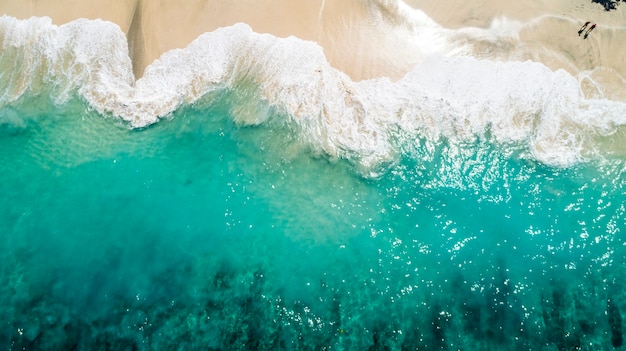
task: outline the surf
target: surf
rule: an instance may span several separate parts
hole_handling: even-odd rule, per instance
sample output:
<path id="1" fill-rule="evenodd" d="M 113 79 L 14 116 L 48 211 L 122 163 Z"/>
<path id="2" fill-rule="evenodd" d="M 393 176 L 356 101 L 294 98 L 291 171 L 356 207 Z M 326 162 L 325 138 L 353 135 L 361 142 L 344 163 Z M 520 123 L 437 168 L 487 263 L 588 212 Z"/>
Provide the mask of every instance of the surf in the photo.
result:
<path id="1" fill-rule="evenodd" d="M 314 152 L 333 159 L 348 159 L 362 174 L 373 176 L 399 161 L 402 144 L 421 137 L 463 142 L 487 135 L 500 145 L 523 144 L 531 158 L 550 165 L 565 167 L 602 155 L 604 140 L 617 135 L 625 123 L 626 104 L 595 95 L 588 99 L 580 79 L 561 69 L 553 70 L 537 61 L 506 61 L 511 54 L 499 51 L 489 56 L 473 57 L 472 52 L 454 44 L 461 35 L 471 40 L 468 48 L 484 39 L 493 42 L 515 39 L 526 25 L 494 24 L 489 31 L 453 31 L 440 27 L 416 10 L 401 8 L 401 18 L 413 21 L 408 30 L 427 43 L 415 65 L 397 81 L 382 77 L 357 81 L 331 65 L 319 44 L 292 37 L 284 38 L 255 33 L 248 25 L 239 24 L 203 34 L 185 48 L 168 51 L 146 68 L 143 77 L 135 80 L 124 34 L 116 24 L 103 21 L 78 20 L 62 26 L 54 26 L 49 18 L 17 19 L 5 16 L 1 18 L 3 55 L 0 59 L 1 74 L 5 83 L 0 104 L 5 106 L 25 95 L 36 95 L 48 90 L 55 104 L 63 104 L 75 93 L 100 114 L 121 119 L 131 128 L 146 128 L 185 106 L 208 101 L 222 91 L 247 91 L 240 107 L 233 109 L 232 119 L 243 127 L 263 124 L 270 114 L 278 114 L 293 126 Z M 588 83 L 590 74 L 581 79 Z"/>

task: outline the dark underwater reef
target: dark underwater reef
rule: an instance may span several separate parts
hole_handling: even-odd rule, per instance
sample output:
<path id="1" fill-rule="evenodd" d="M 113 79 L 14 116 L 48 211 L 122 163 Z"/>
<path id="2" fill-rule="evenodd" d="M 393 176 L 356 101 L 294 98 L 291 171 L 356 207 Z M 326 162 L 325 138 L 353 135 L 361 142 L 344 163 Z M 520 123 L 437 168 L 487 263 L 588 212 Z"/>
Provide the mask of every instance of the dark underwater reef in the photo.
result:
<path id="1" fill-rule="evenodd" d="M 357 290 L 348 295 L 342 288 L 323 281 L 319 281 L 318 296 L 308 302 L 287 298 L 267 284 L 262 270 L 239 272 L 225 265 L 199 287 L 189 288 L 182 284 L 171 284 L 163 277 L 159 298 L 109 297 L 104 307 L 89 313 L 48 297 L 45 290 L 33 291 L 29 298 L 14 301 L 11 311 L 5 309 L 3 319 L 5 323 L 0 334 L 0 347 L 5 350 L 162 350 L 185 349 L 224 350 L 314 350 L 334 349 L 339 344 L 347 349 L 392 350 L 592 350 L 617 348 L 623 345 L 622 314 L 625 303 L 612 293 L 610 283 L 578 284 L 553 278 L 545 287 L 525 296 L 525 302 L 520 301 L 503 267 L 491 272 L 492 282 L 483 289 L 473 289 L 461 274 L 447 282 L 439 293 L 405 295 L 386 305 L 370 305 L 367 297 L 359 301 Z M 190 267 L 184 267 L 168 273 L 187 274 Z"/>

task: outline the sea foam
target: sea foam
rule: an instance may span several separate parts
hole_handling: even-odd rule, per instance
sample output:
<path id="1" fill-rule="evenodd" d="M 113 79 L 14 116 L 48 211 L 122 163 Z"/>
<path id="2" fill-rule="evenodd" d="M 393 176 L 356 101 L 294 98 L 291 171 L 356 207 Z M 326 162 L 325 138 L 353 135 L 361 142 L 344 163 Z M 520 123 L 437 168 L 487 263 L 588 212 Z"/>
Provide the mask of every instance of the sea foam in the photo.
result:
<path id="1" fill-rule="evenodd" d="M 330 65 L 320 45 L 293 37 L 282 38 L 256 33 L 246 24 L 239 24 L 203 34 L 185 48 L 168 51 L 146 69 L 143 77 L 135 81 L 125 36 L 117 25 L 103 21 L 78 20 L 61 26 L 52 25 L 50 18 L 17 19 L 5 16 L 0 18 L 2 54 L 0 58 L 0 106 L 8 104 L 24 95 L 51 91 L 53 101 L 60 105 L 76 93 L 98 112 L 124 119 L 133 129 L 149 126 L 182 106 L 191 104 L 215 92 L 252 86 L 255 94 L 246 98 L 256 100 L 298 127 L 301 138 L 314 150 L 330 157 L 350 159 L 365 175 L 375 175 L 380 167 L 398 161 L 400 144 L 419 138 L 465 141 L 489 134 L 496 142 L 525 144 L 534 158 L 551 165 L 569 166 L 594 154 L 597 148 L 592 142 L 595 135 L 609 136 L 626 123 L 626 104 L 617 101 L 584 98 L 579 80 L 564 70 L 553 71 L 539 62 L 501 61 L 473 58 L 455 45 L 459 33 L 439 27 L 419 10 L 408 16 L 409 8 L 398 8 L 414 24 L 410 29 L 416 36 L 427 34 L 436 39 L 426 41 L 417 65 L 399 81 L 381 78 L 355 82 L 349 76 Z M 245 125 L 261 124 L 268 118 L 269 109 L 241 108 L 233 116 L 235 122 Z M 516 36 L 508 30 L 503 33 L 510 40 Z"/>

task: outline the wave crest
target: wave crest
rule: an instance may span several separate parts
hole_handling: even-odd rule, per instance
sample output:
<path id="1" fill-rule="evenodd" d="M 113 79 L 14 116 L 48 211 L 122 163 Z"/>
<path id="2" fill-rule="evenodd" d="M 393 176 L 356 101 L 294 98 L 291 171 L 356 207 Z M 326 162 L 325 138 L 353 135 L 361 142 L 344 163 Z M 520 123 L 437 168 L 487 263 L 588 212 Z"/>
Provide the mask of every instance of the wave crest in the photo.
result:
<path id="1" fill-rule="evenodd" d="M 397 161 L 401 143 L 419 137 L 469 140 L 489 132 L 497 142 L 526 142 L 534 157 L 549 164 L 566 166 L 579 161 L 595 147 L 589 143 L 591 135 L 612 133 L 619 126 L 626 124 L 626 105 L 620 102 L 584 98 L 578 80 L 563 70 L 552 71 L 542 64 L 533 62 L 500 62 L 462 57 L 450 57 L 434 54 L 416 66 L 397 83 L 385 78 L 355 82 L 342 72 L 330 66 L 320 45 L 293 37 L 282 38 L 256 33 L 247 25 L 239 24 L 203 34 L 186 48 L 169 51 L 147 68 L 142 78 L 134 82 L 125 36 L 118 26 L 108 22 L 79 20 L 57 27 L 47 18 L 34 18 L 22 21 L 7 16 L 0 18 L 1 37 L 0 76 L 6 84 L 1 89 L 0 107 L 29 92 L 36 94 L 52 87 L 54 102 L 64 103 L 74 91 L 101 114 L 112 114 L 128 122 L 134 128 L 145 127 L 170 114 L 182 105 L 191 104 L 212 92 L 252 85 L 260 100 L 299 126 L 302 138 L 314 149 L 333 157 L 350 159 L 367 175 L 375 175 L 381 166 Z M 256 109 L 241 108 L 233 116 L 238 123 L 251 125 L 263 123 L 268 115 Z M 398 130 L 405 140 L 397 141 Z"/>

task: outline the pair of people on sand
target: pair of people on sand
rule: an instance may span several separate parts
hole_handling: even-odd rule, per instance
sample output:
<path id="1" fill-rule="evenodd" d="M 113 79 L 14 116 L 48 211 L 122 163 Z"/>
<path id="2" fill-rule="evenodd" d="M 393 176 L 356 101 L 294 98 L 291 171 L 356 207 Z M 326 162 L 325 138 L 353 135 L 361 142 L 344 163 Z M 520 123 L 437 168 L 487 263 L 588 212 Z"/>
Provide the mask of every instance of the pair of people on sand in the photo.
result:
<path id="1" fill-rule="evenodd" d="M 595 29 L 596 25 L 595 23 L 588 28 L 586 27 L 588 27 L 590 23 L 588 20 L 580 29 L 578 32 L 579 37 L 583 32 L 586 28 L 586 31 L 584 35 L 584 39 L 586 39 L 591 31 L 594 29 Z"/>

